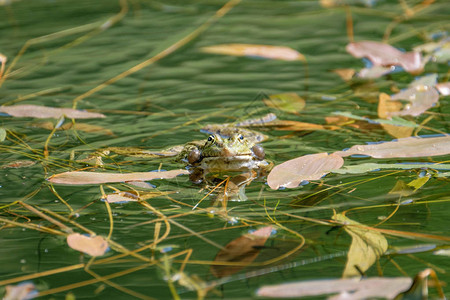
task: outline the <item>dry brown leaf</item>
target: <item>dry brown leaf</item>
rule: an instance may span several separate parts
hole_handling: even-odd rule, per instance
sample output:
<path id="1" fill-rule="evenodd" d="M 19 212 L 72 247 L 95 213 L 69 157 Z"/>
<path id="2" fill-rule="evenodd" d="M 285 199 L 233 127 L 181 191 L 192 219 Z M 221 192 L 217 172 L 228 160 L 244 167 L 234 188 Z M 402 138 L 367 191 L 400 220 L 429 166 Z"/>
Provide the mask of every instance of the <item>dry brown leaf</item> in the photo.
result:
<path id="1" fill-rule="evenodd" d="M 267 184 L 273 189 L 277 189 L 281 187 L 294 188 L 298 186 L 302 181 L 317 180 L 321 178 L 332 170 L 341 168 L 344 162 L 341 156 L 332 154 L 328 155 L 327 153 L 319 153 L 315 154 L 307 155 L 290 160 L 274 167 L 267 177 Z"/>
<path id="2" fill-rule="evenodd" d="M 146 172 L 124 173 L 116 173 L 94 172 L 84 172 L 80 171 L 66 172 L 58 174 L 52 175 L 48 180 L 53 183 L 62 184 L 80 185 L 89 184 L 98 184 L 118 182 L 137 181 L 146 181 L 156 179 L 168 179 L 173 178 L 179 175 L 185 175 L 189 174 L 189 171 L 181 169 L 176 170 L 165 171 L 155 172 Z"/>
<path id="3" fill-rule="evenodd" d="M 273 226 L 266 226 L 248 234 L 246 234 L 228 243 L 223 250 L 219 251 L 214 260 L 214 262 L 230 262 L 239 263 L 239 265 L 232 266 L 228 265 L 211 265 L 210 269 L 212 274 L 218 278 L 231 275 L 239 271 L 251 263 L 258 255 L 261 247 L 263 247 L 265 243 L 270 236 L 273 229 Z"/>
<path id="4" fill-rule="evenodd" d="M 330 70 L 340 76 L 344 81 L 349 81 L 352 79 L 356 72 L 354 69 L 350 68 L 344 68 L 342 69 L 338 69 Z"/>
<path id="5" fill-rule="evenodd" d="M 344 157 L 356 154 L 370 156 L 374 158 L 389 158 L 412 157 L 435 156 L 450 154 L 450 135 L 444 135 L 446 136 L 425 138 L 413 137 L 402 138 L 397 140 L 375 144 L 365 145 L 353 145 L 349 150 L 335 152 L 334 154 Z"/>
<path id="6" fill-rule="evenodd" d="M 359 58 L 366 57 L 376 66 L 382 66 L 401 65 L 407 72 L 414 73 L 422 71 L 424 62 L 423 63 L 422 55 L 418 52 L 403 52 L 387 44 L 373 41 L 363 41 L 359 42 L 355 42 L 349 43 L 346 47 L 347 52 L 348 52 L 355 57 Z"/>
<path id="7" fill-rule="evenodd" d="M 96 113 L 73 109 L 67 108 L 59 108 L 49 107 L 34 105 L 13 105 L 11 106 L 0 106 L 0 111 L 8 114 L 14 117 L 24 117 L 47 118 L 54 118 L 58 119 L 62 117 L 77 119 L 102 118 L 105 118 L 106 116 L 100 113 Z"/>
<path id="8" fill-rule="evenodd" d="M 384 93 L 379 94 L 378 112 L 378 116 L 383 119 L 390 119 L 392 115 L 394 115 L 398 112 L 402 110 L 403 104 L 399 101 L 393 101 L 388 94 Z M 391 135 L 397 138 L 403 138 L 411 136 L 414 129 L 413 127 L 397 126 L 389 124 L 381 124 L 385 131 Z"/>
<path id="9" fill-rule="evenodd" d="M 295 298 L 311 296 L 323 296 L 338 293 L 345 293 L 346 299 L 340 294 L 327 299 L 338 300 L 336 299 L 359 300 L 377 298 L 383 298 L 392 299 L 400 293 L 408 289 L 412 283 L 412 279 L 407 277 L 388 278 L 376 277 L 359 280 L 355 278 L 349 279 L 332 279 L 305 281 L 274 285 L 264 286 L 257 290 L 257 295 L 262 297 L 283 298 Z"/>
<path id="10" fill-rule="evenodd" d="M 238 56 L 253 56 L 265 58 L 270 59 L 276 59 L 280 60 L 293 61 L 297 60 L 306 61 L 305 57 L 297 51 L 291 48 L 283 46 L 262 45 L 248 44 L 220 44 L 222 45 L 217 45 L 205 47 L 200 48 L 203 52 L 210 53 L 227 55 Z"/>
<path id="11" fill-rule="evenodd" d="M 335 214 L 332 219 L 343 225 L 346 232 L 353 238 L 347 256 L 347 261 L 345 269 L 343 273 L 343 277 L 361 277 L 361 273 L 366 271 L 375 263 L 377 259 L 387 251 L 388 245 L 386 238 L 379 232 L 367 229 L 364 225 L 348 218 L 342 214 Z"/>
<path id="12" fill-rule="evenodd" d="M 101 256 L 109 249 L 108 243 L 103 237 L 99 236 L 90 236 L 82 235 L 78 233 L 73 233 L 67 236 L 67 244 L 73 249 L 87 254 L 93 256 Z"/>

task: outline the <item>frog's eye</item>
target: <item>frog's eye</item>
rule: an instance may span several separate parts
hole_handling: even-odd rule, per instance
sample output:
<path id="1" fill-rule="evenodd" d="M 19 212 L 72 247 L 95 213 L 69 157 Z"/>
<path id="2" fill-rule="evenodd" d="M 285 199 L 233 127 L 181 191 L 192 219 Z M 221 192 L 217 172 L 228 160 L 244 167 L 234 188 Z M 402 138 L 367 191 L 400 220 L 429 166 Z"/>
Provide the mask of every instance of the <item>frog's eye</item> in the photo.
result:
<path id="1" fill-rule="evenodd" d="M 214 136 L 210 135 L 207 140 L 209 142 L 213 141 L 214 140 Z"/>
<path id="2" fill-rule="evenodd" d="M 244 136 L 243 135 L 239 135 L 239 137 L 237 137 L 241 140 L 244 140 Z"/>

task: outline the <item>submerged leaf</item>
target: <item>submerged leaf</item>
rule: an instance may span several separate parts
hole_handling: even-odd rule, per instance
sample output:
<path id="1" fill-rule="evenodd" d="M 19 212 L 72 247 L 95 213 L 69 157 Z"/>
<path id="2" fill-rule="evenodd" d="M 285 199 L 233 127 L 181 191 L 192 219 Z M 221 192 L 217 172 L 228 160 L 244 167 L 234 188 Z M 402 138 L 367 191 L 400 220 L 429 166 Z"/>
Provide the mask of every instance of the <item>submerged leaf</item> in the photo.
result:
<path id="1" fill-rule="evenodd" d="M 414 192 L 404 181 L 400 180 L 398 180 L 395 185 L 388 193 L 389 194 L 393 194 L 397 195 L 401 197 L 405 197 L 410 195 L 414 193 Z"/>
<path id="2" fill-rule="evenodd" d="M 108 243 L 103 237 L 99 236 L 90 236 L 82 235 L 78 233 L 73 233 L 67 236 L 67 244 L 73 249 L 87 254 L 93 256 L 99 256 L 103 255 L 109 249 Z"/>
<path id="3" fill-rule="evenodd" d="M 302 181 L 317 180 L 319 179 L 334 169 L 339 169 L 344 163 L 342 157 L 332 154 L 328 155 L 327 153 L 320 153 L 316 154 L 307 155 L 290 160 L 274 167 L 268 176 L 267 181 L 268 185 L 273 189 L 277 189 L 281 187 L 294 188 L 298 186 Z"/>
<path id="4" fill-rule="evenodd" d="M 0 128 L 0 142 L 3 142 L 6 138 L 6 134 L 7 136 L 6 130 L 4 128 Z"/>
<path id="5" fill-rule="evenodd" d="M 179 175 L 185 175 L 190 173 L 187 170 L 179 169 L 176 170 L 153 172 L 118 173 L 92 172 L 84 172 L 80 171 L 66 172 L 58 174 L 52 175 L 48 180 L 53 183 L 62 184 L 82 185 L 87 184 L 98 184 L 118 182 L 137 181 L 146 181 L 156 179 L 168 179 L 173 178 Z"/>
<path id="6" fill-rule="evenodd" d="M 109 203 L 114 203 L 121 202 L 119 203 L 130 202 L 134 202 L 141 201 L 156 197 L 170 194 L 175 192 L 139 192 L 139 193 L 135 191 L 121 191 L 119 192 L 112 193 L 106 195 L 106 199 L 103 200 L 105 200 Z"/>
<path id="7" fill-rule="evenodd" d="M 231 275 L 241 270 L 255 260 L 259 253 L 261 247 L 263 247 L 265 243 L 270 236 L 273 229 L 273 226 L 266 226 L 255 231 L 244 235 L 228 243 L 223 250 L 219 251 L 214 260 L 214 262 L 225 262 L 238 263 L 238 265 L 227 265 L 213 264 L 210 269 L 212 274 L 218 278 Z"/>
<path id="8" fill-rule="evenodd" d="M 422 138 L 416 137 L 409 137 L 382 143 L 366 145 L 353 145 L 349 150 L 335 152 L 334 154 L 344 157 L 356 154 L 365 155 L 375 158 L 389 158 L 435 156 L 450 154 L 450 135 L 446 135 L 439 137 Z"/>
<path id="9" fill-rule="evenodd" d="M 390 278 L 376 277 L 371 278 L 365 278 L 360 280 L 355 278 L 349 279 L 338 279 L 316 280 L 306 281 L 264 286 L 257 290 L 257 295 L 262 297 L 283 298 L 288 298 L 314 296 L 323 296 L 338 293 L 345 293 L 345 297 L 340 298 L 341 294 L 328 299 L 364 300 L 362 299 L 382 298 L 393 299 L 399 293 L 408 289 L 412 282 L 411 278 L 405 277 Z"/>
<path id="10" fill-rule="evenodd" d="M 0 106 L 0 111 L 8 114 L 14 117 L 24 117 L 47 118 L 54 118 L 58 119 L 62 117 L 77 119 L 102 118 L 105 118 L 106 116 L 100 113 L 96 113 L 90 112 L 67 108 L 59 108 L 49 107 L 34 105 L 13 105 L 11 106 Z"/>
<path id="11" fill-rule="evenodd" d="M 342 214 L 335 214 L 332 218 L 344 227 L 345 231 L 352 237 L 352 242 L 347 257 L 347 261 L 345 269 L 343 273 L 343 277 L 359 277 L 373 265 L 378 258 L 386 252 L 388 245 L 386 238 L 379 232 L 367 229 L 364 225 L 348 218 Z"/>
<path id="12" fill-rule="evenodd" d="M 201 48 L 202 52 L 210 53 L 227 55 L 238 56 L 253 56 L 265 58 L 270 59 L 276 59 L 280 60 L 293 61 L 297 60 L 306 61 L 305 57 L 297 51 L 288 47 L 282 46 L 263 45 L 247 44 L 222 44 L 220 45 L 210 46 Z"/>
<path id="13" fill-rule="evenodd" d="M 1 169 L 14 168 L 19 168 L 31 166 L 37 163 L 35 162 L 37 161 L 25 160 L 18 160 L 16 161 L 15 161 L 8 163 L 5 164 L 0 167 Z"/>
<path id="14" fill-rule="evenodd" d="M 349 43 L 346 47 L 347 52 L 358 58 L 366 57 L 372 62 L 374 66 L 382 66 L 401 65 L 408 73 L 422 71 L 424 62 L 420 53 L 418 52 L 403 52 L 387 44 L 373 41 L 363 41 L 359 42 L 355 42 Z"/>
<path id="15" fill-rule="evenodd" d="M 305 100 L 299 96 L 295 93 L 284 93 L 282 94 L 269 95 L 269 99 L 263 99 L 264 103 L 268 106 L 277 109 L 285 111 L 291 113 L 297 113 L 303 110 L 305 106 Z"/>

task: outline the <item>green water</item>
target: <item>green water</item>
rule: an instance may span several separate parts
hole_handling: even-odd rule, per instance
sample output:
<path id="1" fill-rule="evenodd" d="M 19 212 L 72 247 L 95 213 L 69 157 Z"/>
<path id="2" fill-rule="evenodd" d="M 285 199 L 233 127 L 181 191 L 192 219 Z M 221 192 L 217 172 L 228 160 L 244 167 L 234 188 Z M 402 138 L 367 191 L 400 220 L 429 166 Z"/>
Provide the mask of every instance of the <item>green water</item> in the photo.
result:
<path id="1" fill-rule="evenodd" d="M 241 2 L 188 43 L 157 62 L 114 83 L 78 102 L 77 108 L 104 113 L 106 118 L 77 121 L 109 129 L 113 134 L 67 130 L 55 132 L 49 143 L 49 160 L 44 158 L 43 150 L 50 131 L 36 125 L 43 120 L 1 116 L 1 126 L 8 130 L 8 139 L 1 144 L 0 164 L 26 159 L 38 162 L 30 167 L 0 169 L 0 216 L 11 221 L 47 226 L 51 224 L 14 202 L 20 200 L 68 217 L 71 211 L 50 189 L 46 179 L 51 175 L 84 167 L 69 160 L 82 158 L 100 148 L 130 146 L 156 150 L 206 137 L 198 130 L 206 124 L 234 122 L 275 112 L 278 118 L 325 125 L 325 118 L 337 111 L 350 111 L 356 115 L 377 118 L 377 96 L 380 91 L 392 94 L 391 86 L 406 87 L 415 77 L 402 71 L 373 81 L 356 81 L 350 86 L 329 70 L 343 68 L 363 68 L 363 63 L 347 53 L 346 11 L 344 7 L 322 8 L 317 1 L 253 1 Z M 183 272 L 207 282 L 215 280 L 208 266 L 197 261 L 213 261 L 219 250 L 214 244 L 223 246 L 248 231 L 271 223 L 268 215 L 287 228 L 304 236 L 307 244 L 302 250 L 274 264 L 244 269 L 207 296 L 211 298 L 246 299 L 254 297 L 256 289 L 262 285 L 312 279 L 338 278 L 342 275 L 351 238 L 342 230 L 302 220 L 285 214 L 329 221 L 334 210 L 346 211 L 349 218 L 372 227 L 392 213 L 397 201 L 412 200 L 412 204 L 403 206 L 380 228 L 448 237 L 449 178 L 432 178 L 417 192 L 399 200 L 398 195 L 388 194 L 398 180 L 409 182 L 416 179 L 421 170 L 388 170 L 355 175 L 332 175 L 298 188 L 274 191 L 261 181 L 254 182 L 245 189 L 249 201 L 228 203 L 229 214 L 237 223 L 204 212 L 192 213 L 191 207 L 207 194 L 183 176 L 170 180 L 152 181 L 158 191 L 177 192 L 147 200 L 151 206 L 168 217 L 175 216 L 168 237 L 157 246 L 174 246 L 167 254 L 147 249 L 139 254 L 157 260 L 157 265 L 145 266 L 143 261 L 131 256 L 110 262 L 90 266 L 101 277 L 142 265 L 142 270 L 114 278 L 109 282 L 96 282 L 46 295 L 44 299 L 64 299 L 69 291 L 78 299 L 131 299 L 136 296 L 130 291 L 158 299 L 173 298 L 163 267 L 165 257 L 190 248 L 193 252 Z M 153 56 L 185 37 L 207 21 L 223 5 L 224 1 L 129 1 L 127 14 L 119 19 L 119 1 L 36 1 L 17 1 L 0 8 L 0 52 L 8 58 L 7 68 L 27 41 L 46 36 L 28 47 L 0 89 L 0 104 L 31 104 L 71 108 L 75 98 Z M 0 281 L 87 262 L 89 258 L 68 247 L 64 237 L 0 223 Z M 270 139 L 263 143 L 268 159 L 277 164 L 305 154 L 338 151 L 353 145 L 393 139 L 380 126 L 363 128 L 344 127 L 335 131 L 294 132 L 264 129 Z M 110 230 L 110 218 L 99 185 L 77 186 L 54 185 L 56 192 L 77 214 L 73 220 L 106 238 Z M 153 212 L 137 203 L 111 204 L 114 228 L 110 238 L 130 251 L 149 244 L 154 240 L 155 223 L 141 224 L 158 218 Z M 429 40 L 430 35 L 448 30 L 449 9 L 445 1 L 437 1 L 409 19 L 395 25 L 388 41 L 395 46 L 408 50 Z M 412 255 L 384 256 L 366 272 L 368 276 L 413 276 L 427 267 L 434 268 L 442 282 L 450 283 L 448 257 L 421 251 Z M 389 23 L 403 12 L 398 1 L 378 1 L 374 7 L 351 6 L 355 40 L 381 40 Z M 263 44 L 292 47 L 305 55 L 308 63 L 206 54 L 199 48 L 223 43 Z M 139 172 L 183 167 L 170 159 L 162 160 L 115 156 L 103 157 L 108 172 Z M 448 97 L 441 97 L 439 104 L 427 113 L 410 120 L 427 125 L 419 134 L 450 133 Z M 298 246 L 302 240 L 291 232 L 278 228 L 256 260 L 262 262 L 278 257 Z M 41 292 L 95 278 L 81 268 L 31 279 Z M 306 99 L 306 108 L 298 116 L 264 106 L 261 100 L 265 95 L 294 92 Z M 420 245 L 425 243 L 446 244 L 436 241 L 428 242 L 386 235 L 390 247 Z M 424 73 L 438 73 L 440 82 L 448 81 L 448 64 L 428 63 Z M 174 289 L 182 299 L 195 299 L 197 294 L 174 282 Z M 448 156 L 404 160 L 386 159 L 376 162 L 448 161 Z M 345 158 L 348 165 L 376 161 L 372 159 Z M 98 29 L 114 15 L 118 23 L 103 30 Z M 252 277 L 243 273 L 262 269 L 269 274 Z M 176 260 L 169 271 L 174 275 L 182 264 Z M 205 209 L 212 204 L 209 197 L 198 206 Z M 120 254 L 118 250 L 110 250 L 104 257 Z M 275 267 L 293 262 L 299 266 Z M 201 233 L 211 244 L 191 232 Z M 160 236 L 168 229 L 162 222 Z M 119 184 L 112 184 L 115 188 L 128 189 Z M 421 2 L 407 1 L 411 7 Z M 114 288 L 111 282 L 124 288 Z M 84 232 L 69 224 L 77 232 Z"/>

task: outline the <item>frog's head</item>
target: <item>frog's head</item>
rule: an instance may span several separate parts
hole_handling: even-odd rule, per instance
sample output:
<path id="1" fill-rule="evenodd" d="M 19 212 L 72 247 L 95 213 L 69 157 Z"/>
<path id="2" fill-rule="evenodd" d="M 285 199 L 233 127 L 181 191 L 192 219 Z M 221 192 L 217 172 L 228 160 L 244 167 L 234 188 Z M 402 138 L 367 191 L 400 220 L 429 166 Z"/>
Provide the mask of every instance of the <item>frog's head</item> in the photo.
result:
<path id="1" fill-rule="evenodd" d="M 234 158 L 239 159 L 251 159 L 264 160 L 264 151 L 262 147 L 248 140 L 241 133 L 234 133 L 228 137 L 223 137 L 217 134 L 213 134 L 209 136 L 204 146 L 199 149 L 192 150 L 189 154 L 188 159 L 189 163 L 194 163 L 206 158 L 222 158 L 230 160 Z"/>

